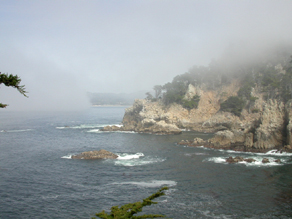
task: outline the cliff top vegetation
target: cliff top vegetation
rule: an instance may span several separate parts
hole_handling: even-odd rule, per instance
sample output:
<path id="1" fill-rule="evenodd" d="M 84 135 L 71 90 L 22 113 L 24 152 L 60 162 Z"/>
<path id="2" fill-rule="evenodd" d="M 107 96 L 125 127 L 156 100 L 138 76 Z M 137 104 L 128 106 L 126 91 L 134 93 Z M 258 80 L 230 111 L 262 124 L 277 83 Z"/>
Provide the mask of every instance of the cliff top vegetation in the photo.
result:
<path id="1" fill-rule="evenodd" d="M 185 73 L 174 77 L 172 81 L 162 85 L 158 85 L 154 86 L 154 97 L 150 92 L 146 93 L 146 99 L 153 101 L 161 101 L 163 104 L 168 105 L 175 103 L 182 105 L 185 109 L 192 109 L 197 107 L 200 100 L 200 96 L 196 95 L 191 98 L 185 96 L 190 84 L 196 87 L 212 90 L 218 89 L 224 85 L 228 85 L 235 80 L 239 81 L 240 87 L 236 96 L 232 96 L 220 104 L 220 110 L 230 112 L 235 115 L 240 116 L 242 109 L 257 99 L 252 96 L 252 89 L 256 87 L 264 94 L 265 99 L 277 99 L 286 102 L 292 98 L 292 56 L 290 57 L 292 51 L 290 47 L 281 47 L 270 51 L 269 53 L 250 58 L 248 54 L 238 56 L 237 51 L 233 50 L 229 51 L 220 59 L 211 61 L 208 66 L 194 66 Z"/>

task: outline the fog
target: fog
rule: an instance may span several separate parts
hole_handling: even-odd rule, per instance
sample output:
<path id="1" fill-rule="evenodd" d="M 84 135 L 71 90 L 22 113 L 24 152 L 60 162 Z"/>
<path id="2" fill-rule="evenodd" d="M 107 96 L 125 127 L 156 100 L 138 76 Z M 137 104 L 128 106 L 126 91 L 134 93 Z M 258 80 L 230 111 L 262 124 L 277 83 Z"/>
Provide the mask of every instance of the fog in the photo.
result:
<path id="1" fill-rule="evenodd" d="M 154 85 L 161 84 L 171 81 L 174 76 L 184 73 L 194 65 L 208 65 L 211 60 L 218 59 L 230 45 L 242 45 L 255 55 L 272 45 L 291 43 L 292 35 L 291 21 L 292 17 L 292 1 L 279 0 L 275 1 L 264 0 L 260 1 L 208 0 L 204 1 L 136 0 L 107 1 L 55 0 L 48 1 L 40 0 L 21 1 L 13 0 L 0 0 L 0 72 L 16 74 L 20 77 L 28 92 L 29 99 L 24 97 L 14 89 L 0 85 L 0 102 L 9 104 L 6 110 L 57 110 L 80 109 L 90 107 L 86 92 L 129 93 L 142 90 L 150 91 Z"/>

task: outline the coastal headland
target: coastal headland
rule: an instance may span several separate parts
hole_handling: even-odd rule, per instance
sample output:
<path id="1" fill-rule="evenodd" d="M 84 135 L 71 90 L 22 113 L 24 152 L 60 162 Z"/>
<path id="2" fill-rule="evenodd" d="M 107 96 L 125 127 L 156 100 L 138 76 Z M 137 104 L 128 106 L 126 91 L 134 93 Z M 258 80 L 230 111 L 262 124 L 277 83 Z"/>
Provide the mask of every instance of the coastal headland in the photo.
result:
<path id="1" fill-rule="evenodd" d="M 265 62 L 253 63 L 246 64 L 244 72 L 241 65 L 236 65 L 227 71 L 222 71 L 222 65 L 207 67 L 195 67 L 186 73 L 175 77 L 173 81 L 161 86 L 154 86 L 155 96 L 148 92 L 146 99 L 136 99 L 131 107 L 126 108 L 121 127 L 106 126 L 102 131 L 133 131 L 141 133 L 164 134 L 179 134 L 184 130 L 189 130 L 208 133 L 214 133 L 214 137 L 205 142 L 187 142 L 183 141 L 179 143 L 191 146 L 202 145 L 207 147 L 255 152 L 264 152 L 273 149 L 291 151 L 292 141 L 292 63 L 291 58 L 275 56 L 272 63 L 271 59 Z"/>

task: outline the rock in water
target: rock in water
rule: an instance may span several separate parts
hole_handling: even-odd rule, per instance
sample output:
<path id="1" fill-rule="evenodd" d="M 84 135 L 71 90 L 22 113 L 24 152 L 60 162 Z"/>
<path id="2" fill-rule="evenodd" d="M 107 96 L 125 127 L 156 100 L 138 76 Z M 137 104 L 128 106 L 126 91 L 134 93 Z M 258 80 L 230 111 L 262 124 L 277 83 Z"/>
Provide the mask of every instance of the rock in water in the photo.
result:
<path id="1" fill-rule="evenodd" d="M 269 159 L 265 158 L 263 158 L 262 161 L 262 163 L 270 163 Z"/>
<path id="2" fill-rule="evenodd" d="M 103 149 L 102 149 L 98 151 L 93 151 L 83 152 L 80 154 L 76 155 L 72 155 L 72 159 L 116 159 L 118 156 L 115 154 L 111 152 L 107 151 Z"/>

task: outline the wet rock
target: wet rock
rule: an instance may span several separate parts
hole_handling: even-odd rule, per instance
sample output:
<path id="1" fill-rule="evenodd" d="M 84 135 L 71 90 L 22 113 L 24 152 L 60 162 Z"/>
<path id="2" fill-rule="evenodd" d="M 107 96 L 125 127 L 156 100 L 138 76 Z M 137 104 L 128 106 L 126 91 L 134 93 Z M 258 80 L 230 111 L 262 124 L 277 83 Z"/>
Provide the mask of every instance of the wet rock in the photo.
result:
<path id="1" fill-rule="evenodd" d="M 281 160 L 279 159 L 277 159 L 273 162 L 280 163 L 281 163 Z"/>
<path id="2" fill-rule="evenodd" d="M 106 126 L 101 130 L 104 131 L 120 131 L 121 129 L 122 128 L 114 125 L 112 126 Z"/>
<path id="3" fill-rule="evenodd" d="M 182 140 L 177 144 L 182 145 L 187 145 L 187 142 L 184 140 Z"/>
<path id="4" fill-rule="evenodd" d="M 247 158 L 243 160 L 246 162 L 251 163 L 257 161 L 255 159 L 251 158 Z"/>
<path id="5" fill-rule="evenodd" d="M 201 138 L 196 137 L 196 139 L 195 137 L 193 143 L 196 144 L 203 144 L 206 142 Z"/>
<path id="6" fill-rule="evenodd" d="M 93 151 L 83 152 L 80 154 L 76 155 L 72 155 L 72 159 L 116 159 L 118 156 L 115 154 L 111 152 L 107 151 L 103 149 L 102 149 L 98 151 Z"/>
<path id="7" fill-rule="evenodd" d="M 244 161 L 243 157 L 237 156 L 233 159 L 237 162 L 239 162 Z"/>
<path id="8" fill-rule="evenodd" d="M 234 157 L 230 157 L 226 159 L 226 162 L 231 163 L 236 163 L 244 161 L 244 158 L 239 156 L 235 156 L 237 157 L 232 158 Z"/>
<path id="9" fill-rule="evenodd" d="M 226 159 L 226 162 L 229 163 L 236 163 L 233 157 L 230 157 Z"/>
<path id="10" fill-rule="evenodd" d="M 269 159 L 265 158 L 263 158 L 262 161 L 262 163 L 270 163 Z"/>

